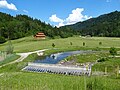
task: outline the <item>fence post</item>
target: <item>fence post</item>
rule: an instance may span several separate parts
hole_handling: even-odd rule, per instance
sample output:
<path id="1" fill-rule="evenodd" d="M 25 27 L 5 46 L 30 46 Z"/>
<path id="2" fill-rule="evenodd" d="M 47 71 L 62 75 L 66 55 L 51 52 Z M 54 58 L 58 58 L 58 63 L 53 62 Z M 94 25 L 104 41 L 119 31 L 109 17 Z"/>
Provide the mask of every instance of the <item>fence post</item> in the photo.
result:
<path id="1" fill-rule="evenodd" d="M 119 77 L 119 66 L 117 66 L 117 77 Z"/>
<path id="2" fill-rule="evenodd" d="M 84 90 L 86 90 L 86 76 L 84 74 Z"/>
<path id="3" fill-rule="evenodd" d="M 105 76 L 107 73 L 107 67 L 105 67 Z"/>

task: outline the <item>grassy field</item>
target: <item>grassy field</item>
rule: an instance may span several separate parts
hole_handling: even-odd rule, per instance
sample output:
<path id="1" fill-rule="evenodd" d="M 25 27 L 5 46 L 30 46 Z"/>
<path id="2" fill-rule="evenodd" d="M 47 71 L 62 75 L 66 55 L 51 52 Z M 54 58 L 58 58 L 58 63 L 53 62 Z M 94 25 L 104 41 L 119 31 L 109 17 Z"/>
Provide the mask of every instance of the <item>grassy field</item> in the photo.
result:
<path id="1" fill-rule="evenodd" d="M 117 77 L 112 75 L 104 76 L 93 76 L 89 77 L 83 76 L 71 76 L 55 74 L 42 73 L 38 73 L 26 72 L 21 71 L 22 68 L 26 66 L 28 62 L 30 62 L 34 61 L 37 56 L 37 54 L 33 54 L 31 55 L 21 62 L 5 66 L 1 68 L 0 69 L 0 90 L 119 90 L 120 88 L 120 76 L 116 78 Z M 46 50 L 45 55 L 47 55 L 53 53 L 64 51 L 77 50 L 105 50 L 109 50 L 110 47 L 114 47 L 120 50 L 120 38 L 116 38 L 96 37 L 87 37 L 89 38 L 80 37 L 76 36 L 78 37 L 73 37 L 62 39 L 52 39 L 40 40 L 36 40 L 32 37 L 27 37 L 12 41 L 14 48 L 14 52 L 25 52 L 32 51 L 40 49 L 51 49 L 47 51 Z M 115 73 L 117 72 L 115 70 L 118 65 L 120 66 L 120 58 L 117 58 L 113 57 L 115 58 L 110 58 L 106 61 L 98 63 L 92 67 L 94 72 L 95 70 L 104 72 L 105 67 L 107 66 L 108 68 L 108 72 L 111 71 Z M 99 59 L 103 57 L 108 57 L 109 55 L 108 51 L 106 52 L 108 53 L 104 52 L 99 53 L 87 54 L 75 55 L 75 57 L 69 57 L 66 59 L 70 60 L 76 57 L 77 63 L 94 62 Z M 0 50 L 4 51 L 7 43 L 0 45 Z M 55 49 L 53 49 L 52 44 L 53 42 L 55 45 Z M 85 46 L 83 46 L 83 42 L 85 42 Z M 99 46 L 99 42 L 102 42 L 101 46 L 100 44 Z M 70 42 L 72 42 L 72 45 L 70 45 Z"/>
<path id="2" fill-rule="evenodd" d="M 107 72 L 109 72 L 116 73 L 117 67 L 118 66 L 120 66 L 120 58 L 107 58 L 109 59 L 103 62 L 98 63 L 93 66 L 93 71 L 97 70 L 98 71 L 105 71 L 105 67 L 107 67 Z"/>
<path id="3" fill-rule="evenodd" d="M 25 52 L 32 51 L 40 49 L 48 49 L 52 48 L 52 43 L 56 44 L 55 45 L 55 48 L 66 49 L 70 49 L 68 50 L 73 49 L 74 51 L 74 49 L 78 50 L 76 49 L 95 49 L 97 47 L 105 49 L 107 49 L 111 47 L 115 47 L 120 49 L 120 38 L 115 38 L 99 37 L 86 37 L 88 38 L 76 36 L 77 37 L 71 37 L 63 39 L 59 38 L 61 39 L 52 39 L 40 40 L 36 40 L 31 36 L 32 37 L 27 37 L 16 40 L 14 40 L 12 41 L 14 48 L 14 52 Z M 0 49 L 1 51 L 5 50 L 5 47 L 7 43 L 3 44 L 0 45 Z M 85 42 L 85 46 L 83 46 L 83 42 Z M 101 46 L 100 44 L 99 46 L 99 42 L 102 42 Z M 72 45 L 70 45 L 70 42 L 72 42 Z"/>
<path id="4" fill-rule="evenodd" d="M 95 62 L 101 58 L 104 57 L 108 56 L 109 54 L 110 53 L 106 52 L 98 51 L 100 52 L 91 53 L 87 53 L 79 54 L 67 57 L 66 59 L 67 61 L 72 60 L 74 60 L 75 59 L 77 63 L 82 63 L 91 62 Z"/>
<path id="5" fill-rule="evenodd" d="M 27 65 L 27 62 L 33 61 L 36 56 L 36 54 L 33 54 L 28 57 L 22 62 L 9 65 L 6 66 L 1 68 L 0 70 L 0 74 L 4 74 L 0 76 L 0 89 L 3 90 L 32 90 L 30 89 L 35 90 L 85 90 L 86 87 L 86 90 L 119 90 L 120 86 L 119 87 L 120 81 L 120 77 L 117 77 L 117 79 L 114 75 L 114 77 L 108 76 L 109 77 L 103 76 L 93 76 L 89 77 L 79 76 L 75 76 L 61 75 L 57 74 L 39 73 L 25 72 L 21 71 L 22 68 Z"/>
<path id="6" fill-rule="evenodd" d="M 1 90 L 119 90 L 120 88 L 120 80 L 118 79 L 106 77 L 100 77 L 98 76 L 94 77 L 74 76 L 58 75 L 54 74 L 38 73 L 34 73 L 20 72 L 12 73 L 14 72 L 10 73 L 6 73 L 1 77 L 0 78 L 0 86 Z"/>

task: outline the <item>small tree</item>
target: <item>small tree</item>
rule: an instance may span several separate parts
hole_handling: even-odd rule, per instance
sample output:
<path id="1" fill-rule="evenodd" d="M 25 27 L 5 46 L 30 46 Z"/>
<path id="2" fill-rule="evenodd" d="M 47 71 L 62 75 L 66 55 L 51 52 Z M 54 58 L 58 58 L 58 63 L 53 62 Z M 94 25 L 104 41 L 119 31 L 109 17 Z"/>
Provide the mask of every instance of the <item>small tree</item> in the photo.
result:
<path id="1" fill-rule="evenodd" d="M 0 44 L 1 44 L 5 42 L 6 42 L 5 38 L 0 36 Z"/>
<path id="2" fill-rule="evenodd" d="M 83 46 L 85 46 L 85 42 L 83 42 Z"/>
<path id="3" fill-rule="evenodd" d="M 70 41 L 70 45 L 73 45 L 72 41 L 71 43 Z"/>
<path id="4" fill-rule="evenodd" d="M 114 56 L 117 55 L 117 50 L 113 47 L 111 47 L 109 51 L 110 54 Z"/>
<path id="5" fill-rule="evenodd" d="M 102 42 L 99 42 L 99 45 L 102 45 Z"/>
<path id="6" fill-rule="evenodd" d="M 52 43 L 52 47 L 55 47 L 55 45 L 56 44 Z"/>
<path id="7" fill-rule="evenodd" d="M 14 49 L 14 48 L 11 41 L 9 39 L 6 49 L 7 54 L 12 54 Z"/>

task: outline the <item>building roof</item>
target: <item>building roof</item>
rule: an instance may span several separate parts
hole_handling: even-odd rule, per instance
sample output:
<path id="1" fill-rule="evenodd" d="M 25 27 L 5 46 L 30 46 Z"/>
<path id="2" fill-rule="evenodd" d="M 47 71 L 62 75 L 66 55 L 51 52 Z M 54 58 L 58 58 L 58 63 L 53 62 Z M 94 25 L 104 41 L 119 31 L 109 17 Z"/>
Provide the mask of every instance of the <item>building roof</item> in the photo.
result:
<path id="1" fill-rule="evenodd" d="M 39 32 L 33 37 L 39 38 L 43 38 L 44 37 L 45 39 L 45 34 L 41 32 Z"/>

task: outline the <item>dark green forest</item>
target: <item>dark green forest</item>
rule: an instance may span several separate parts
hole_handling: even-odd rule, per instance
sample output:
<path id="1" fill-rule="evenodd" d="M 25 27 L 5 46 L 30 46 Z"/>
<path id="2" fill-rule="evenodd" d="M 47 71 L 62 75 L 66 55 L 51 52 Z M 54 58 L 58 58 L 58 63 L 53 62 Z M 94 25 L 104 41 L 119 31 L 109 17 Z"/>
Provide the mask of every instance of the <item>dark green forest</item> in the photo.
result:
<path id="1" fill-rule="evenodd" d="M 58 27 L 53 27 L 49 24 L 45 24 L 47 23 L 40 21 L 42 20 L 34 19 L 26 15 L 17 15 L 14 17 L 8 14 L 0 12 L 0 43 L 4 43 L 5 41 L 9 39 L 12 40 L 28 36 L 33 35 L 34 35 L 39 32 L 41 32 L 45 33 L 45 35 L 51 38 L 56 38 L 54 37 L 58 36 L 62 38 L 64 38 L 72 36 L 72 35 L 76 33 L 72 30 L 66 27 L 56 28 Z"/>
<path id="2" fill-rule="evenodd" d="M 73 29 L 80 33 L 82 35 L 86 35 L 97 36 L 112 37 L 120 37 L 120 13 L 119 11 L 115 11 L 113 12 L 99 16 L 100 17 L 92 18 L 91 19 L 81 22 L 79 22 L 73 25 L 65 26 L 66 27 Z"/>
<path id="3" fill-rule="evenodd" d="M 12 16 L 9 14 L 4 13 L 0 12 L 0 43 L 4 43 L 5 42 L 9 39 L 12 40 L 28 36 L 34 35 L 39 32 L 41 32 L 45 33 L 45 35 L 51 38 L 59 37 L 64 38 L 70 37 L 74 35 L 81 35 L 85 36 L 87 35 L 96 36 L 113 37 L 120 37 L 120 13 L 119 11 L 115 11 L 113 12 L 99 16 L 100 17 L 92 18 L 90 19 L 85 21 L 76 23 L 76 24 L 64 26 L 59 28 L 51 26 L 50 24 L 47 24 L 38 19 L 34 19 L 26 15 L 20 15 Z"/>

